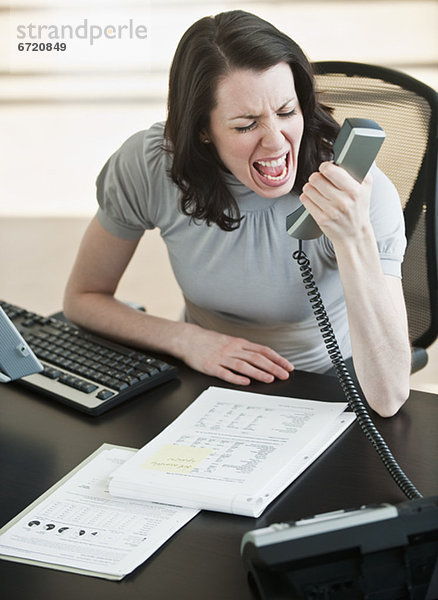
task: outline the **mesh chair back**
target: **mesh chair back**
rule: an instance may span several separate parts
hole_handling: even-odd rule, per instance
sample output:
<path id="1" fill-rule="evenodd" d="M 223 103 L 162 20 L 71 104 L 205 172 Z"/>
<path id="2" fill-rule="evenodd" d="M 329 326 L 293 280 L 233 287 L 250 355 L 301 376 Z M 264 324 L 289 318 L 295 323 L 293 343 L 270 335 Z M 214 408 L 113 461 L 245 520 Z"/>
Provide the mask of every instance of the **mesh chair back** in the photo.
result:
<path id="1" fill-rule="evenodd" d="M 317 89 L 321 101 L 334 109 L 334 117 L 341 124 L 346 117 L 361 117 L 374 119 L 385 131 L 387 136 L 377 158 L 377 163 L 397 187 L 404 211 L 408 244 L 403 267 L 403 285 L 408 314 L 410 338 L 413 345 L 425 348 L 436 339 L 438 331 L 437 274 L 437 243 L 436 236 L 437 214 L 436 200 L 437 190 L 437 129 L 438 95 L 434 90 L 411 77 L 395 70 L 371 65 L 336 61 L 314 63 Z"/>

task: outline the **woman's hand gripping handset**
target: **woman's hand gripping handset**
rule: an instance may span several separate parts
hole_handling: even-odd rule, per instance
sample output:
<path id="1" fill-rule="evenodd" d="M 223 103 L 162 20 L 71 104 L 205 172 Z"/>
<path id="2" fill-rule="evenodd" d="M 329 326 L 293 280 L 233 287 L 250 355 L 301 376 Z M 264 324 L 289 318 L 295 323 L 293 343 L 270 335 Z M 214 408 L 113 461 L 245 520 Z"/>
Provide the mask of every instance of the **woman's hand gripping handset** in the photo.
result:
<path id="1" fill-rule="evenodd" d="M 237 385 L 248 385 L 252 379 L 268 383 L 276 379 L 287 379 L 293 368 L 290 362 L 268 347 L 206 329 L 190 323 L 178 322 L 158 317 L 136 310 L 117 300 L 114 295 L 120 280 L 139 242 L 123 240 L 108 233 L 95 217 L 90 224 L 83 238 L 76 261 L 67 285 L 64 300 L 64 312 L 69 319 L 93 331 L 123 343 L 145 349 L 167 353 L 179 358 L 196 370 Z"/>
<path id="2" fill-rule="evenodd" d="M 371 227 L 369 215 L 370 201 L 372 186 L 372 176 L 369 172 L 362 183 L 358 182 L 341 167 L 328 161 L 321 164 L 318 171 L 313 173 L 309 178 L 308 182 L 304 185 L 300 199 L 307 210 L 315 220 L 324 234 L 333 242 L 350 237 L 357 238 L 364 231 Z"/>

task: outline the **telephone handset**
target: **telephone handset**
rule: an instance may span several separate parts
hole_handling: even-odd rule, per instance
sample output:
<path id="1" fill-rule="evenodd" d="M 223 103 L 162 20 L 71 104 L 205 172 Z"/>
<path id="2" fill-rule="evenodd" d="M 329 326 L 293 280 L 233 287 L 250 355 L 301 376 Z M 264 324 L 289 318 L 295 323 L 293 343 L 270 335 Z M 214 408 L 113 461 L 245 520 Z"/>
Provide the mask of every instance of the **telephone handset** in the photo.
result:
<path id="1" fill-rule="evenodd" d="M 359 182 L 363 180 L 371 167 L 385 138 L 385 132 L 375 121 L 363 118 L 348 118 L 344 122 L 334 143 L 333 147 L 334 163 L 342 167 Z M 318 237 L 323 233 L 303 205 L 287 217 L 286 226 L 289 235 L 297 239 L 306 240 Z"/>

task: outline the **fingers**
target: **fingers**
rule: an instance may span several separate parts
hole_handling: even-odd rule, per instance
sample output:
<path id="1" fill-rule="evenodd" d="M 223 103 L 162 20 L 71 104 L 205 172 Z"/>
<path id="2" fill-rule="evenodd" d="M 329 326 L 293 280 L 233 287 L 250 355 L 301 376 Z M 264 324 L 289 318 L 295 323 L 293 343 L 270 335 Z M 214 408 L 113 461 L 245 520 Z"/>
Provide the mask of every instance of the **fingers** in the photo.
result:
<path id="1" fill-rule="evenodd" d="M 266 383 L 270 383 L 274 381 L 275 377 L 284 380 L 288 378 L 289 372 L 283 369 L 276 368 L 272 363 L 261 366 L 255 366 L 259 362 L 257 356 L 244 357 L 240 358 L 227 357 L 223 362 L 222 369 L 228 370 L 232 379 L 237 379 L 243 384 L 249 384 L 251 379 Z M 273 372 L 277 373 L 275 376 Z"/>
<path id="2" fill-rule="evenodd" d="M 251 382 L 251 378 L 243 376 L 228 369 L 220 366 L 216 366 L 218 367 L 212 372 L 207 374 L 212 375 L 234 385 L 249 385 Z"/>
<path id="3" fill-rule="evenodd" d="M 243 339 L 223 336 L 225 342 L 218 352 L 211 356 L 204 366 L 206 372 L 233 384 L 240 385 L 247 385 L 253 380 L 268 383 L 273 382 L 275 378 L 286 380 L 293 369 L 293 365 L 286 359 L 282 357 L 271 348 L 253 343 Z"/>
<path id="4" fill-rule="evenodd" d="M 321 163 L 318 171 L 335 186 L 341 189 L 354 191 L 361 183 L 348 173 L 346 169 L 329 161 Z M 373 179 L 370 170 L 363 181 L 367 184 L 372 184 Z"/>
<path id="5" fill-rule="evenodd" d="M 307 183 L 303 187 L 303 191 L 300 197 L 303 204 L 316 220 L 321 228 L 333 241 L 343 234 L 353 236 L 361 230 L 361 226 L 369 221 L 369 201 L 372 183 L 372 177 L 369 173 L 361 184 L 342 168 L 330 162 L 325 162 L 320 165 L 319 171 L 311 174 Z"/>
<path id="6" fill-rule="evenodd" d="M 290 373 L 293 369 L 293 365 L 273 350 L 268 347 L 237 339 L 236 347 L 232 353 L 225 358 L 223 365 L 234 371 L 245 375 L 252 379 L 268 383 L 273 381 L 276 378 L 283 380 L 287 379 Z"/>
<path id="7" fill-rule="evenodd" d="M 343 168 L 331 162 L 327 161 L 322 163 L 319 168 L 319 173 L 334 186 L 341 190 L 354 191 L 359 183 Z"/>
<path id="8" fill-rule="evenodd" d="M 343 202 L 347 198 L 354 200 L 360 196 L 360 184 L 356 181 L 343 169 L 331 163 L 326 162 L 321 164 L 320 170 L 311 174 L 308 181 L 303 187 L 303 195 L 320 207 L 329 201 L 335 205 Z"/>
<path id="9" fill-rule="evenodd" d="M 180 343 L 177 354 L 191 367 L 206 374 L 218 377 L 233 384 L 240 385 L 248 385 L 253 380 L 269 383 L 276 378 L 286 380 L 293 369 L 293 365 L 275 351 L 269 347 L 251 342 L 243 338 L 234 337 L 211 330 L 207 330 L 197 325 L 191 324 L 183 324 L 185 335 L 177 337 Z"/>

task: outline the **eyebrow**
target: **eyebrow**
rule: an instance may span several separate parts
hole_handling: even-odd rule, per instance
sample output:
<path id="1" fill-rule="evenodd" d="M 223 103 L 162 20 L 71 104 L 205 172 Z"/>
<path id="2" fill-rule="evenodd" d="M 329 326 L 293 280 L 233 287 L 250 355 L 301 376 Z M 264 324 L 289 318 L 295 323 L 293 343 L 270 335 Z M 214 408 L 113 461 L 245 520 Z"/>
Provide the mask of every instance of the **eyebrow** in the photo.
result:
<path id="1" fill-rule="evenodd" d="M 260 115 L 257 115 L 247 114 L 245 115 L 241 115 L 234 117 L 233 117 L 229 120 L 231 121 L 239 119 L 255 119 L 260 118 Z M 293 97 L 285 102 L 283 105 L 278 108 L 276 112 L 280 111 L 293 102 L 296 101 L 296 97 Z"/>

